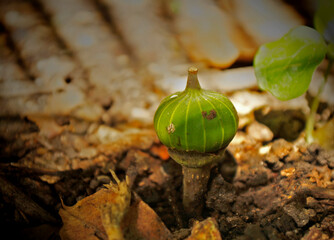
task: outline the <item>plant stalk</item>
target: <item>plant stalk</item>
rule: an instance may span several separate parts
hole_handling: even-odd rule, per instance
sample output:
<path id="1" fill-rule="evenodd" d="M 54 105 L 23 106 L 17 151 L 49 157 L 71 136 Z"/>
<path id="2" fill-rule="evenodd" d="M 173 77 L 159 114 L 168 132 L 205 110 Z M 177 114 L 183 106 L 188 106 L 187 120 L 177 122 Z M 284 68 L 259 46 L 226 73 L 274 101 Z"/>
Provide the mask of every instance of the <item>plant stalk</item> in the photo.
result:
<path id="1" fill-rule="evenodd" d="M 311 107 L 310 113 L 307 119 L 305 130 L 306 134 L 306 142 L 308 143 L 312 143 L 314 140 L 312 133 L 314 128 L 315 120 L 316 115 L 320 100 L 320 95 L 322 94 L 324 87 L 325 86 L 327 82 L 328 76 L 330 72 L 333 62 L 332 60 L 329 60 L 327 68 L 324 74 L 324 77 L 322 82 L 315 97 L 312 102 Z"/>
<path id="2" fill-rule="evenodd" d="M 201 216 L 204 200 L 204 195 L 207 190 L 207 184 L 210 176 L 211 164 L 208 164 L 198 168 L 190 168 L 182 165 L 183 177 L 183 204 L 185 211 L 189 217 L 196 217 Z"/>

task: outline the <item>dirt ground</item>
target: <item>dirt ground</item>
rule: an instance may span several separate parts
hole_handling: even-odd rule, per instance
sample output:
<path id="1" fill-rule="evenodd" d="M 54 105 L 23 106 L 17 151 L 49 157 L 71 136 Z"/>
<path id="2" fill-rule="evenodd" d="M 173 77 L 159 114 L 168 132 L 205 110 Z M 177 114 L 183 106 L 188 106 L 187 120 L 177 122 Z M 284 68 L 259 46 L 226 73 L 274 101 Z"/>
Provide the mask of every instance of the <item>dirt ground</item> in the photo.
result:
<path id="1" fill-rule="evenodd" d="M 62 221 L 58 214 L 62 200 L 64 205 L 70 206 L 99 190 L 112 179 L 109 169 L 113 169 L 121 180 L 128 174 L 133 199 L 140 198 L 152 208 L 172 234 L 172 239 L 186 239 L 195 220 L 186 218 L 182 206 L 182 176 L 181 167 L 170 158 L 164 146 L 160 144 L 150 129 L 146 129 L 140 136 L 126 136 L 122 144 L 119 140 L 114 145 L 102 146 L 112 150 L 99 152 L 93 158 L 81 156 L 79 169 L 68 170 L 64 169 L 52 170 L 41 167 L 30 167 L 23 162 L 33 158 L 41 158 L 40 164 L 56 164 L 64 166 L 60 161 L 66 161 L 68 156 L 64 155 L 70 145 L 66 141 L 71 138 L 71 144 L 75 145 L 75 138 L 88 138 L 85 131 L 75 132 L 71 131 L 72 118 L 62 123 L 68 129 L 51 139 L 42 138 L 38 133 L 38 127 L 26 119 L 2 119 L 2 126 L 7 126 L 2 132 L 2 159 L 1 168 L 1 227 L 9 232 L 10 236 L 28 239 L 58 239 Z M 208 190 L 205 196 L 205 206 L 201 220 L 211 217 L 215 219 L 220 233 L 223 239 L 302 239 L 329 239 L 333 237 L 334 205 L 334 191 L 332 187 L 334 162 L 334 152 L 325 150 L 316 144 L 306 145 L 301 137 L 291 143 L 281 138 L 263 142 L 254 139 L 249 126 L 246 130 L 240 129 L 229 147 L 224 160 L 212 169 Z M 74 124 L 83 124 L 73 119 Z"/>

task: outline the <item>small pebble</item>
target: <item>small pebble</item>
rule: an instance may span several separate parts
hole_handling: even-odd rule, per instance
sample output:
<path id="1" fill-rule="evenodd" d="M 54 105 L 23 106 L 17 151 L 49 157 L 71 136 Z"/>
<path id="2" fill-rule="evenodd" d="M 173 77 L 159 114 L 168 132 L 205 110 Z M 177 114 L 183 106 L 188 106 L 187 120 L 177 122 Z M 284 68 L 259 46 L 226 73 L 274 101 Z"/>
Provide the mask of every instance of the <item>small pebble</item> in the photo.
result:
<path id="1" fill-rule="evenodd" d="M 97 180 L 99 183 L 106 184 L 110 183 L 111 180 L 109 176 L 105 175 L 99 175 L 98 177 L 97 175 Z"/>
<path id="2" fill-rule="evenodd" d="M 99 186 L 99 181 L 95 180 L 97 179 L 92 179 L 90 182 L 89 186 L 91 189 L 95 189 L 96 188 Z"/>
<path id="3" fill-rule="evenodd" d="M 246 131 L 248 135 L 258 141 L 264 142 L 265 141 L 270 141 L 273 139 L 274 135 L 270 128 L 265 125 L 255 121 L 256 122 L 251 123 L 247 128 Z"/>
<path id="4" fill-rule="evenodd" d="M 98 153 L 96 148 L 92 147 L 89 147 L 81 149 L 81 151 L 79 153 L 79 157 L 82 158 L 89 158 L 87 159 L 95 157 L 97 154 Z"/>
<path id="5" fill-rule="evenodd" d="M 274 142 L 272 146 L 271 151 L 271 152 L 276 155 L 281 159 L 288 155 L 292 150 L 292 144 L 283 139 L 279 139 L 275 141 Z"/>

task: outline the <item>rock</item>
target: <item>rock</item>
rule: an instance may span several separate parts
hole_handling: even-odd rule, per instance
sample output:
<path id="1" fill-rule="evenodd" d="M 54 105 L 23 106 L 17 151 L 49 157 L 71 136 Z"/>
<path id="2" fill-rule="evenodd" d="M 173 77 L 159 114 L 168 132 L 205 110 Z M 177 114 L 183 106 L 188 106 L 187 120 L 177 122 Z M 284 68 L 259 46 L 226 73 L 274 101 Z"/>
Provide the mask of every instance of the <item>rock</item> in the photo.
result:
<path id="1" fill-rule="evenodd" d="M 229 27 L 231 23 L 228 18 L 227 14 L 220 10 L 217 5 L 212 2 L 208 2 L 200 0 L 187 0 L 178 2 L 178 12 L 175 16 L 174 23 L 179 39 L 189 58 L 196 62 L 202 61 L 209 66 L 219 68 L 226 68 L 232 65 L 237 59 L 239 55 L 239 50 L 231 38 L 230 39 Z M 201 11 L 201 15 L 197 13 Z"/>
<path id="2" fill-rule="evenodd" d="M 73 111 L 73 115 L 76 117 L 80 119 L 83 119 L 87 121 L 98 121 L 101 117 L 103 113 L 103 107 L 96 103 L 86 102 L 86 103 L 81 106 L 80 106 Z"/>
<path id="3" fill-rule="evenodd" d="M 322 239 L 324 240 L 329 239 L 329 236 L 321 231 L 319 228 L 313 226 L 313 227 L 310 228 L 308 233 L 305 234 L 302 238 L 302 240 L 315 240 Z"/>
<path id="4" fill-rule="evenodd" d="M 239 90 L 231 95 L 230 98 L 237 111 L 240 116 L 244 116 L 257 110 L 261 111 L 260 109 L 272 110 L 279 111 L 282 115 L 281 111 L 289 109 L 289 111 L 293 113 L 296 112 L 309 113 L 309 108 L 305 96 L 303 95 L 297 98 L 286 101 L 281 101 L 277 99 L 273 96 L 266 92 L 261 93 L 247 90 Z M 289 114 L 292 115 L 290 118 L 297 118 L 298 121 L 299 115 L 295 116 L 293 114 Z M 263 107 L 269 107 L 267 109 Z M 277 119 L 280 116 L 276 116 Z"/>
<path id="5" fill-rule="evenodd" d="M 309 213 L 306 209 L 300 207 L 295 201 L 284 206 L 283 209 L 286 214 L 293 218 L 298 227 L 302 227 L 306 225 L 309 221 L 310 218 Z"/>
<path id="6" fill-rule="evenodd" d="M 215 219 L 210 217 L 205 220 L 201 222 L 195 222 L 194 226 L 191 232 L 191 235 L 185 240 L 200 240 L 205 239 L 216 240 L 220 240 L 222 239 L 220 233 L 218 229 L 218 225 Z"/>
<path id="7" fill-rule="evenodd" d="M 260 155 L 264 155 L 268 154 L 271 148 L 271 145 L 265 145 L 261 147 L 259 147 L 259 153 Z"/>
<path id="8" fill-rule="evenodd" d="M 79 157 L 82 158 L 91 158 L 95 157 L 98 153 L 96 148 L 92 147 L 88 147 L 81 149 L 79 153 Z"/>
<path id="9" fill-rule="evenodd" d="M 130 114 L 131 114 L 131 119 L 133 119 L 141 121 L 147 123 L 151 123 L 154 116 L 154 112 L 147 110 L 147 109 L 135 107 L 136 108 L 133 108 Z"/>
<path id="10" fill-rule="evenodd" d="M 289 177 L 291 176 L 295 173 L 296 169 L 293 167 L 289 167 L 291 168 L 287 168 L 280 171 L 280 175 L 285 177 Z"/>
<path id="11" fill-rule="evenodd" d="M 264 94 L 247 91 L 243 90 L 245 91 L 239 91 L 233 94 L 230 98 L 230 99 L 235 107 L 239 115 L 246 115 L 258 109 L 267 105 L 268 103 L 268 95 Z"/>
<path id="12" fill-rule="evenodd" d="M 60 134 L 61 134 L 64 129 L 63 127 L 58 125 L 55 120 L 50 117 L 46 117 L 35 115 L 30 115 L 29 114 L 28 119 L 33 122 L 38 126 L 40 135 L 44 136 L 48 138 L 52 138 Z"/>
<path id="13" fill-rule="evenodd" d="M 89 186 L 91 189 L 95 189 L 99 186 L 99 182 L 95 179 L 92 179 L 89 184 Z"/>
<path id="14" fill-rule="evenodd" d="M 262 123 L 269 127 L 273 133 L 275 138 L 281 138 L 285 139 L 289 141 L 293 141 L 297 139 L 300 135 L 300 133 L 304 130 L 305 126 L 305 118 L 307 111 L 301 102 L 301 108 L 290 108 L 290 105 L 284 101 L 284 105 L 289 106 L 289 109 L 283 108 L 270 103 L 269 107 L 262 110 L 258 110 L 254 112 L 255 118 L 258 122 Z"/>
<path id="15" fill-rule="evenodd" d="M 284 165 L 284 163 L 278 160 L 280 159 L 276 156 L 277 155 L 272 154 L 268 154 L 270 155 L 266 156 L 265 162 L 267 163 L 268 169 L 269 167 L 272 171 L 276 172 L 282 169 Z"/>
<path id="16" fill-rule="evenodd" d="M 63 148 L 66 153 L 68 157 L 72 158 L 76 157 L 85 158 L 89 158 L 93 156 L 94 154 L 93 155 L 94 150 L 92 150 L 92 147 L 88 147 L 88 142 L 83 137 L 79 135 L 66 132 L 60 136 L 60 142 L 58 148 Z"/>
<path id="17" fill-rule="evenodd" d="M 99 175 L 98 177 L 97 175 L 97 180 L 99 183 L 106 184 L 110 183 L 111 180 L 109 176 L 105 175 Z"/>
<path id="18" fill-rule="evenodd" d="M 86 132 L 88 128 L 90 123 L 86 121 L 83 121 L 71 119 L 70 122 L 70 128 L 71 132 L 78 134 L 82 134 L 86 133 Z"/>
<path id="19" fill-rule="evenodd" d="M 292 144 L 283 139 L 278 139 L 272 144 L 271 153 L 272 153 L 277 156 L 281 159 L 282 159 L 289 154 L 292 150 Z"/>
<path id="20" fill-rule="evenodd" d="M 97 130 L 95 134 L 95 135 L 99 141 L 103 144 L 105 144 L 110 143 L 115 141 L 121 137 L 121 132 L 113 128 L 109 127 L 105 125 L 100 125 Z"/>
<path id="21" fill-rule="evenodd" d="M 296 228 L 294 220 L 289 215 L 284 212 L 281 212 L 281 211 L 276 214 L 274 219 L 272 225 L 280 231 L 278 232 L 281 232 L 286 233 L 286 232 L 294 230 Z"/>
<path id="22" fill-rule="evenodd" d="M 46 182 L 51 185 L 52 184 L 53 184 L 59 181 L 60 179 L 60 177 L 58 176 L 43 175 L 39 177 L 41 178 L 40 179 L 45 182 Z"/>
<path id="23" fill-rule="evenodd" d="M 272 130 L 271 132 L 270 128 L 265 125 L 256 121 L 252 123 L 247 127 L 246 131 L 248 135 L 256 140 L 263 142 L 266 141 L 270 141 L 272 140 L 274 136 Z"/>
<path id="24" fill-rule="evenodd" d="M 223 71 L 219 71 L 211 69 L 205 71 L 204 70 L 202 74 L 198 73 L 201 78 L 201 74 L 207 82 L 204 87 L 208 89 L 214 89 L 221 92 L 230 92 L 238 90 L 247 89 L 251 89 L 257 87 L 257 83 L 253 67 L 242 67 L 240 68 L 236 68 L 228 69 Z"/>
<path id="25" fill-rule="evenodd" d="M 259 45 L 269 42 L 274 41 L 279 38 L 292 28 L 304 24 L 304 19 L 293 9 L 290 6 L 279 1 L 253 0 L 254 1 L 241 0 L 233 1 L 234 5 L 233 12 L 235 17 L 246 31 L 250 39 L 252 39 Z"/>

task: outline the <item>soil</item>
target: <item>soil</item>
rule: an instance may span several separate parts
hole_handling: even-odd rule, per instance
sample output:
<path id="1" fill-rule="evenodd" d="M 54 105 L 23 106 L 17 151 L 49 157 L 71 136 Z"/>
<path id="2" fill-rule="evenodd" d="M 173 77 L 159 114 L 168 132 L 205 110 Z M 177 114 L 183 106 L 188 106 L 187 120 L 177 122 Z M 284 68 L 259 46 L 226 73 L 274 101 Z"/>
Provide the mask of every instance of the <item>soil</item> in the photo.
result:
<path id="1" fill-rule="evenodd" d="M 280 138 L 264 143 L 252 140 L 242 128 L 237 134 L 236 139 L 244 138 L 241 142 L 231 143 L 223 161 L 212 168 L 202 216 L 195 220 L 202 220 L 212 216 L 217 222 L 222 239 L 302 239 L 319 239 L 316 235 L 325 239 L 334 238 L 334 191 L 333 184 L 334 152 L 325 150 L 318 145 L 307 145 L 301 137 L 292 142 Z M 59 239 L 59 232 L 62 222 L 58 214 L 62 200 L 65 205 L 70 206 L 99 190 L 112 179 L 109 169 L 114 169 L 119 178 L 123 179 L 128 175 L 132 193 L 149 205 L 158 215 L 173 235 L 173 239 L 185 239 L 189 234 L 195 219 L 188 219 L 184 213 L 182 205 L 182 168 L 166 154 L 166 149 L 156 139 L 147 147 L 128 147 L 117 156 L 107 156 L 103 164 L 94 164 L 86 168 L 71 170 L 52 171 L 46 169 L 23 166 L 18 159 L 42 156 L 47 157 L 42 148 L 42 143 L 35 143 L 38 127 L 26 119 L 14 119 L 1 119 L 3 126 L 10 121 L 9 126 L 16 125 L 2 132 L 1 169 L 0 179 L 1 183 L 1 228 L 9 232 L 11 239 L 19 238 L 32 239 Z M 52 147 L 69 132 L 65 132 L 49 140 Z M 260 149 L 269 146 L 270 150 L 263 154 Z M 51 151 L 53 155 L 58 155 L 54 147 Z M 67 124 L 74 120 L 68 119 Z M 86 134 L 80 133 L 82 138 Z"/>

